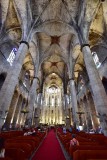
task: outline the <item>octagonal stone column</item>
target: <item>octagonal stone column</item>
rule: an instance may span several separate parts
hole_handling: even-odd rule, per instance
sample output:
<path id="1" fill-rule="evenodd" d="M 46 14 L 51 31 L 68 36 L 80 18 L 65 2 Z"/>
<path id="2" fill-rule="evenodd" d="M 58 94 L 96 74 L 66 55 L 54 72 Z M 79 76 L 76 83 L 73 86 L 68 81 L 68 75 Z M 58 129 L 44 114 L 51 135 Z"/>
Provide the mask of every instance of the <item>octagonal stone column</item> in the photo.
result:
<path id="1" fill-rule="evenodd" d="M 25 113 L 24 114 L 23 109 L 25 109 L 25 106 L 27 110 L 27 101 L 24 97 L 22 104 L 19 114 L 18 118 L 19 116 L 18 121 L 17 123 L 23 126 L 24 126 L 24 121 L 27 113 Z"/>
<path id="2" fill-rule="evenodd" d="M 13 120 L 15 110 L 18 102 L 19 96 L 18 92 L 16 91 L 15 91 L 13 96 L 12 99 L 9 109 L 6 119 L 5 123 L 8 129 L 9 127 L 10 129 L 10 125 Z"/>
<path id="3" fill-rule="evenodd" d="M 39 125 L 40 120 L 41 108 L 41 103 L 42 93 L 38 93 L 38 99 L 36 111 L 34 115 L 34 117 L 32 117 L 33 121 L 35 121 L 35 126 L 38 127 Z"/>
<path id="4" fill-rule="evenodd" d="M 29 94 L 30 98 L 29 102 L 28 107 L 29 112 L 27 116 L 27 120 L 25 121 L 28 121 L 24 123 L 28 123 L 29 127 L 33 124 L 34 111 L 35 109 L 34 110 L 34 105 L 36 100 L 37 94 L 36 92 L 37 84 L 38 79 L 36 78 L 34 78 L 31 88 Z"/>
<path id="5" fill-rule="evenodd" d="M 77 113 L 78 112 L 77 101 L 76 91 L 75 87 L 75 83 L 74 79 L 70 79 L 70 89 L 71 93 L 72 105 L 72 113 L 73 119 L 74 127 L 77 127 L 77 129 L 79 125 L 79 121 Z"/>
<path id="6" fill-rule="evenodd" d="M 96 109 L 98 113 L 99 118 L 102 129 L 104 133 L 104 135 L 106 135 L 107 137 L 107 96 L 102 83 L 97 69 L 93 60 L 93 59 L 90 48 L 89 47 L 87 44 L 85 44 L 82 46 L 82 50 L 83 54 L 86 67 L 89 78 L 92 91 L 93 95 L 93 98 Z"/>
<path id="7" fill-rule="evenodd" d="M 19 115 L 22 105 L 23 100 L 21 95 L 20 94 L 19 98 L 16 108 L 13 120 L 13 122 L 12 122 L 14 127 L 16 127 L 16 124 L 18 124 Z"/>
<path id="8" fill-rule="evenodd" d="M 86 119 L 87 133 L 88 131 L 89 133 L 90 129 L 92 129 L 92 125 L 91 116 L 90 109 L 88 104 L 87 99 L 85 96 L 82 101 L 83 106 L 86 118 Z"/>
<path id="9" fill-rule="evenodd" d="M 64 94 L 65 98 L 65 119 L 66 127 L 68 130 L 71 124 L 70 123 L 69 111 L 68 108 L 68 103 L 67 98 L 68 100 L 68 95 L 66 94 Z"/>
<path id="10" fill-rule="evenodd" d="M 2 87 L 0 93 L 0 98 L 1 102 L 0 105 L 0 109 L 2 112 L 2 116 L 0 120 L 0 126 L 1 128 L 4 122 L 2 119 L 2 117 L 6 116 L 5 115 L 5 111 L 8 110 L 11 102 L 12 97 L 14 93 L 15 88 L 18 82 L 18 78 L 23 64 L 23 62 L 28 50 L 28 45 L 27 45 L 28 43 L 24 41 L 21 42 L 23 43 L 21 43 L 17 52 L 17 54 L 15 60 L 12 67 L 11 65 L 8 71 L 8 74 Z"/>
<path id="11" fill-rule="evenodd" d="M 22 95 L 20 95 L 19 98 L 16 108 L 13 120 L 13 125 L 15 128 L 17 123 L 18 125 L 19 116 L 22 105 L 23 101 Z"/>
<path id="12" fill-rule="evenodd" d="M 92 96 L 93 95 L 89 94 L 88 93 L 87 98 L 90 109 L 93 123 L 93 127 L 95 130 L 98 129 L 99 125 L 98 119 L 97 115 L 98 115 L 96 111 L 95 107 Z"/>
<path id="13" fill-rule="evenodd" d="M 82 99 L 81 99 L 77 102 L 78 106 L 78 111 L 79 121 L 79 125 L 82 126 L 83 126 L 83 130 L 86 131 L 87 131 L 86 121 L 86 117 L 84 111 Z"/>

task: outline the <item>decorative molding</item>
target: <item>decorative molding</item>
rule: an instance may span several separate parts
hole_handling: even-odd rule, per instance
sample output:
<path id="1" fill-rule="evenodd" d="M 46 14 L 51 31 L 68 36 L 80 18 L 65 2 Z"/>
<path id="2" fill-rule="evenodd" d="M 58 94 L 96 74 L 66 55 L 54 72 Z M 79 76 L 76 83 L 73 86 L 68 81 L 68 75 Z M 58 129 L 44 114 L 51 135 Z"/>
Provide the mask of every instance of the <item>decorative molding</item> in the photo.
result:
<path id="1" fill-rule="evenodd" d="M 20 44 L 23 43 L 25 43 L 27 46 L 29 50 L 29 43 L 26 41 L 21 41 Z"/>
<path id="2" fill-rule="evenodd" d="M 68 78 L 68 82 L 72 80 L 74 80 L 74 78 L 70 78 L 69 80 Z"/>
<path id="3" fill-rule="evenodd" d="M 81 51 L 82 53 L 82 49 L 86 46 L 90 47 L 90 45 L 88 44 L 82 44 L 81 47 Z"/>

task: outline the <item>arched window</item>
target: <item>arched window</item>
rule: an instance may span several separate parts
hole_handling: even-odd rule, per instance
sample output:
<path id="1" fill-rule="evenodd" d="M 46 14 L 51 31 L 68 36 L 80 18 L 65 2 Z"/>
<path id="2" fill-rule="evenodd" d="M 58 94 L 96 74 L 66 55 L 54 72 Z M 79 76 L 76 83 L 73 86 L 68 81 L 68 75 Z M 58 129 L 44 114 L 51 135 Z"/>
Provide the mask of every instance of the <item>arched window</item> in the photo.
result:
<path id="1" fill-rule="evenodd" d="M 54 96 L 52 96 L 52 101 L 51 99 L 52 106 L 54 106 L 54 102 L 55 102 Z"/>
<path id="2" fill-rule="evenodd" d="M 92 52 L 93 59 L 97 68 L 98 68 L 102 65 L 101 64 L 98 57 L 96 52 Z"/>
<path id="3" fill-rule="evenodd" d="M 26 71 L 24 77 L 23 84 L 26 88 L 28 86 L 30 79 L 30 72 L 28 71 Z"/>
<path id="4" fill-rule="evenodd" d="M 25 76 L 25 80 L 29 80 L 30 79 L 30 75 L 29 71 L 26 71 Z"/>
<path id="5" fill-rule="evenodd" d="M 16 55 L 17 49 L 15 48 L 13 48 L 8 58 L 7 59 L 7 60 L 12 67 L 12 65 L 13 63 Z"/>

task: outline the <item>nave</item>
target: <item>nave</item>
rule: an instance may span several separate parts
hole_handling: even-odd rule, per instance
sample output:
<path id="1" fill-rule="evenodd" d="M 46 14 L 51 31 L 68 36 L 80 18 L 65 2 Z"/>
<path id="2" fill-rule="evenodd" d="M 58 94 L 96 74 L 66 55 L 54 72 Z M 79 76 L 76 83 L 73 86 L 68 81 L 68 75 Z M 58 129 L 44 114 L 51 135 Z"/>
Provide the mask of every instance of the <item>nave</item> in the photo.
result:
<path id="1" fill-rule="evenodd" d="M 57 149 L 56 154 L 58 150 L 58 144 L 55 140 L 55 135 L 53 131 L 46 134 L 48 126 L 66 127 L 67 133 L 65 134 L 59 129 L 55 132 L 64 148 L 71 157 L 75 160 L 84 160 L 92 158 L 106 158 L 105 149 L 102 150 L 102 144 L 104 148 L 107 146 L 106 140 L 107 136 L 107 0 L 0 0 L 0 126 L 1 136 L 5 141 L 5 151 L 6 149 L 5 159 L 22 160 L 29 159 L 37 149 L 40 145 L 40 147 L 34 157 L 43 155 L 45 151 L 41 149 L 48 142 L 50 136 Z M 80 132 L 74 132 L 77 136 L 80 146 L 75 149 L 80 150 L 71 153 L 69 149 L 69 142 L 72 137 L 68 130 L 71 126 Z M 95 157 L 93 151 L 83 151 L 88 150 L 93 146 L 93 149 L 100 149 L 94 153 L 99 157 Z M 35 129 L 36 135 L 29 135 L 31 132 L 31 128 Z M 38 128 L 46 127 L 46 131 L 38 130 Z M 85 156 L 87 155 L 92 155 L 92 157 Z M 2 151 L 2 147 L 1 146 L 0 155 Z M 80 154 L 83 158 L 79 157 Z"/>
<path id="2" fill-rule="evenodd" d="M 54 129 L 50 130 L 43 142 L 42 144 L 35 155 L 34 156 L 32 160 L 65 160 L 65 158 L 62 151 L 59 143 L 56 137 L 56 134 Z"/>
<path id="3" fill-rule="evenodd" d="M 0 160 L 2 159 L 5 160 L 42 160 L 66 160 L 62 151 L 59 141 L 58 141 L 56 132 L 55 128 L 53 128 L 49 130 L 47 128 L 47 130 L 43 132 L 38 131 L 35 127 L 35 129 L 33 129 L 33 133 L 31 129 L 29 129 L 25 131 L 12 131 L 4 132 L 0 133 L 0 144 L 1 142 L 1 138 L 5 139 L 4 140 L 4 143 L 5 153 L 4 157 L 0 157 Z M 0 146 L 1 148 L 1 143 Z"/>
<path id="4" fill-rule="evenodd" d="M 33 128 L 33 130 L 29 129 L 25 131 L 12 131 L 4 132 L 0 133 L 0 143 L 2 137 L 4 140 L 5 156 L 1 158 L 0 156 L 0 160 L 51 160 L 107 160 L 107 137 L 102 134 L 94 134 L 86 133 L 82 131 L 78 131 L 74 129 L 70 132 L 69 133 L 68 129 L 66 133 L 63 132 L 63 128 L 61 127 L 53 128 L 52 126 L 52 128 L 41 131 L 36 128 Z M 70 145 L 70 141 L 72 140 L 72 135 L 76 134 L 76 139 L 78 140 L 79 144 L 80 145 Z M 1 143 L 0 146 L 1 148 Z"/>

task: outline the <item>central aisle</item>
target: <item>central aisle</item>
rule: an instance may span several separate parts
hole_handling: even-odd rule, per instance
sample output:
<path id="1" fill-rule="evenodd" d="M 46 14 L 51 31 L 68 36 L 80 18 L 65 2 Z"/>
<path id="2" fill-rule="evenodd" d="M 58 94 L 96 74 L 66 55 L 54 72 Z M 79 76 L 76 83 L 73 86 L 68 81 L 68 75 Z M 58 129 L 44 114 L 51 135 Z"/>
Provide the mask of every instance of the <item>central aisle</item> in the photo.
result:
<path id="1" fill-rule="evenodd" d="M 64 156 L 59 143 L 56 137 L 56 135 L 54 131 L 55 130 L 51 130 L 48 134 L 47 136 L 38 150 L 35 154 L 33 158 L 31 159 L 34 160 L 66 160 Z"/>

